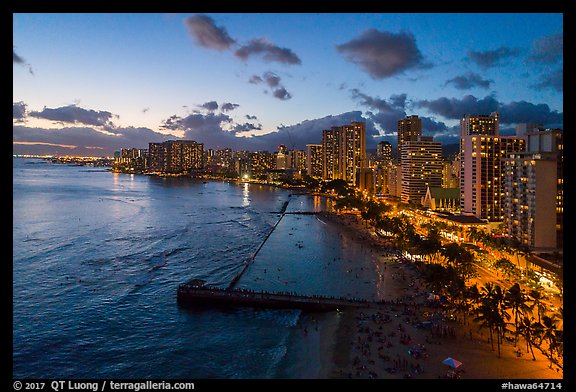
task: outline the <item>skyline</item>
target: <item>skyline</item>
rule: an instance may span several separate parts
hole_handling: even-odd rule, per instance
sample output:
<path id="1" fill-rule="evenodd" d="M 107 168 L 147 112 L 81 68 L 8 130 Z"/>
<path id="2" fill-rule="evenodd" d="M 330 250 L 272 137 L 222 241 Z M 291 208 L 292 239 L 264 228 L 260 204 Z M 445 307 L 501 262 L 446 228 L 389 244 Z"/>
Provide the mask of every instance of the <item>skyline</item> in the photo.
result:
<path id="1" fill-rule="evenodd" d="M 307 143 L 320 143 L 323 129 L 354 121 L 367 121 L 367 148 L 383 140 L 396 143 L 396 122 L 408 115 L 418 114 L 423 120 L 423 133 L 445 144 L 459 141 L 459 118 L 466 114 L 485 114 L 499 110 L 502 134 L 509 134 L 517 122 L 540 122 L 547 127 L 563 127 L 563 14 L 255 14 L 13 14 L 13 153 L 44 153 L 109 155 L 120 148 L 147 148 L 148 143 L 181 138 L 196 140 L 207 147 L 273 151 L 280 143 L 302 150 Z"/>

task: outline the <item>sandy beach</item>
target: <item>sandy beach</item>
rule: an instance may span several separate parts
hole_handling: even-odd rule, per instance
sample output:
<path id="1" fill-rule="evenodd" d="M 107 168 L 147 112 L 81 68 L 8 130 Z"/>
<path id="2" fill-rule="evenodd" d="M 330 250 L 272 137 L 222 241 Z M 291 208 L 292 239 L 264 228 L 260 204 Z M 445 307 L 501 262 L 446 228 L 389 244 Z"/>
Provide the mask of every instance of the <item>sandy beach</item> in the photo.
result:
<path id="1" fill-rule="evenodd" d="M 538 349 L 534 348 L 535 361 L 527 351 L 525 341 L 521 337 L 515 348 L 513 342 L 503 341 L 499 359 L 495 341 L 493 350 L 489 341 L 488 329 L 482 329 L 469 318 L 463 321 L 459 314 L 452 320 L 441 317 L 439 309 L 428 306 L 426 299 L 428 294 L 417 270 L 412 263 L 397 263 L 391 253 L 393 249 L 384 240 L 368 233 L 364 223 L 352 215 L 339 215 L 324 212 L 321 217 L 338 223 L 355 234 L 356 238 L 382 254 L 380 262 L 385 263 L 384 273 L 385 285 L 384 299 L 389 303 L 380 309 L 345 310 L 339 314 L 337 327 L 332 326 L 313 331 L 308 337 L 312 350 L 319 350 L 310 359 L 319 356 L 321 365 L 312 370 L 307 378 L 399 379 L 403 378 L 422 379 L 457 378 L 470 379 L 563 379 L 563 371 L 554 366 L 550 368 L 550 362 Z M 450 356 L 463 364 L 455 370 L 441 362 Z M 421 323 L 433 319 L 433 324 Z"/>

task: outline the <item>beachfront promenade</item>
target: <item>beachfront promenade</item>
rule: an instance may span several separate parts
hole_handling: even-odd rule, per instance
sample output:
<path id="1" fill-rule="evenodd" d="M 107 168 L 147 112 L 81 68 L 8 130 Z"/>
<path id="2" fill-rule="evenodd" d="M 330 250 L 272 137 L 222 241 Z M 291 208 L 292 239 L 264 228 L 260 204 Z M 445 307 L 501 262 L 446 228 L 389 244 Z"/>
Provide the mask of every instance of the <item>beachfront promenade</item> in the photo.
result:
<path id="1" fill-rule="evenodd" d="M 220 306 L 266 308 L 279 309 L 300 309 L 306 311 L 321 312 L 341 310 L 349 308 L 373 308 L 385 306 L 387 302 L 374 302 L 361 299 L 352 299 L 339 297 L 321 296 L 317 295 L 307 296 L 289 292 L 269 293 L 269 292 L 240 289 L 232 290 L 206 287 L 198 284 L 194 281 L 180 285 L 177 292 L 178 305 L 201 306 Z"/>

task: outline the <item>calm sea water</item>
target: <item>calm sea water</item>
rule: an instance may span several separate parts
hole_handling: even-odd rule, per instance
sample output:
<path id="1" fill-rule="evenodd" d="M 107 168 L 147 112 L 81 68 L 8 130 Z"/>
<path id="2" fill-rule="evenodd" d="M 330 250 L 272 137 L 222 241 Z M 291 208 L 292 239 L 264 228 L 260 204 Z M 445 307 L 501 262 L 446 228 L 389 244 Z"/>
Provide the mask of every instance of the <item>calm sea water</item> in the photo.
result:
<path id="1" fill-rule="evenodd" d="M 190 310 L 176 306 L 177 285 L 195 277 L 224 288 L 241 270 L 245 259 L 255 251 L 280 217 L 278 213 L 284 202 L 289 201 L 288 211 L 310 211 L 324 209 L 324 202 L 318 197 L 290 195 L 289 191 L 266 186 L 210 181 L 116 174 L 94 168 L 51 164 L 41 160 L 14 158 L 13 167 L 13 377 L 20 378 L 250 378 L 299 377 L 292 362 L 301 360 L 293 353 L 298 344 L 294 337 L 301 311 L 239 309 L 235 310 Z M 340 228 L 313 215 L 285 215 L 239 283 L 240 288 L 293 291 L 305 294 L 349 295 L 367 298 L 382 297 L 383 285 L 378 264 L 370 251 L 354 241 Z"/>

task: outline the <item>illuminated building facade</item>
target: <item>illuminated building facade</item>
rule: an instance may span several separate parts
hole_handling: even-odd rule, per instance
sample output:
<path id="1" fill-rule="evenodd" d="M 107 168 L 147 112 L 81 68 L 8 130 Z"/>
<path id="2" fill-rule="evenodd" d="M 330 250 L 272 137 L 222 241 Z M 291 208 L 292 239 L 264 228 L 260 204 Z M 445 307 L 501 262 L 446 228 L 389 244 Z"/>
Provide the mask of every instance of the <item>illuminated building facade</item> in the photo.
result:
<path id="1" fill-rule="evenodd" d="M 149 171 L 154 172 L 177 174 L 185 173 L 191 170 L 203 169 L 204 165 L 204 148 L 202 143 L 198 143 L 190 140 L 169 140 L 161 143 L 149 143 Z"/>
<path id="2" fill-rule="evenodd" d="M 507 234 L 534 250 L 545 250 L 563 248 L 563 136 L 561 130 L 542 130 L 534 129 L 526 134 L 528 147 L 526 152 L 511 154 L 505 160 L 505 196 L 504 203 Z"/>
<path id="3" fill-rule="evenodd" d="M 503 168 L 504 160 L 508 154 L 525 151 L 526 142 L 524 138 L 513 136 L 474 135 L 461 136 L 461 165 L 460 188 L 460 206 L 463 213 L 473 215 L 481 219 L 497 222 L 504 220 L 503 202 L 504 198 L 504 176 L 505 172 Z"/>
<path id="4" fill-rule="evenodd" d="M 305 173 L 307 164 L 306 159 L 306 152 L 302 150 L 292 150 L 288 152 L 288 154 L 290 158 L 290 168 L 295 170 L 296 171 L 301 173 Z"/>
<path id="5" fill-rule="evenodd" d="M 366 126 L 365 122 L 352 122 L 352 124 L 343 126 L 333 127 L 329 130 L 324 130 L 322 142 L 323 148 L 323 180 L 342 179 L 352 184 L 356 184 L 357 170 L 366 166 L 366 141 L 365 136 L 366 130 Z"/>
<path id="6" fill-rule="evenodd" d="M 398 121 L 397 126 L 397 132 L 398 142 L 397 149 L 398 155 L 397 155 L 399 164 L 401 162 L 402 156 L 401 148 L 402 148 L 404 142 L 411 141 L 417 141 L 422 134 L 422 122 L 420 118 L 416 115 L 412 115 Z"/>
<path id="7" fill-rule="evenodd" d="M 377 154 L 376 158 L 379 163 L 383 163 L 385 165 L 391 164 L 392 162 L 392 144 L 386 141 L 382 141 L 378 143 L 377 148 Z"/>
<path id="8" fill-rule="evenodd" d="M 323 151 L 322 144 L 307 144 L 307 152 L 306 156 L 307 174 L 312 177 L 319 179 L 323 177 Z"/>
<path id="9" fill-rule="evenodd" d="M 148 166 L 148 149 L 140 149 L 132 148 L 130 149 L 121 149 L 119 154 L 114 160 L 114 169 L 117 171 L 128 172 L 141 173 L 147 170 Z"/>
<path id="10" fill-rule="evenodd" d="M 498 112 L 494 112 L 489 115 L 475 115 L 477 116 L 467 115 L 460 120 L 461 130 L 461 137 L 472 135 L 480 135 L 495 136 L 499 135 L 499 116 Z"/>
<path id="11" fill-rule="evenodd" d="M 402 202 L 410 202 L 420 204 L 426 193 L 428 187 L 441 187 L 442 183 L 442 147 L 441 143 L 432 141 L 432 137 L 426 137 L 420 136 L 414 141 L 408 141 L 404 142 L 401 148 L 401 197 Z"/>

